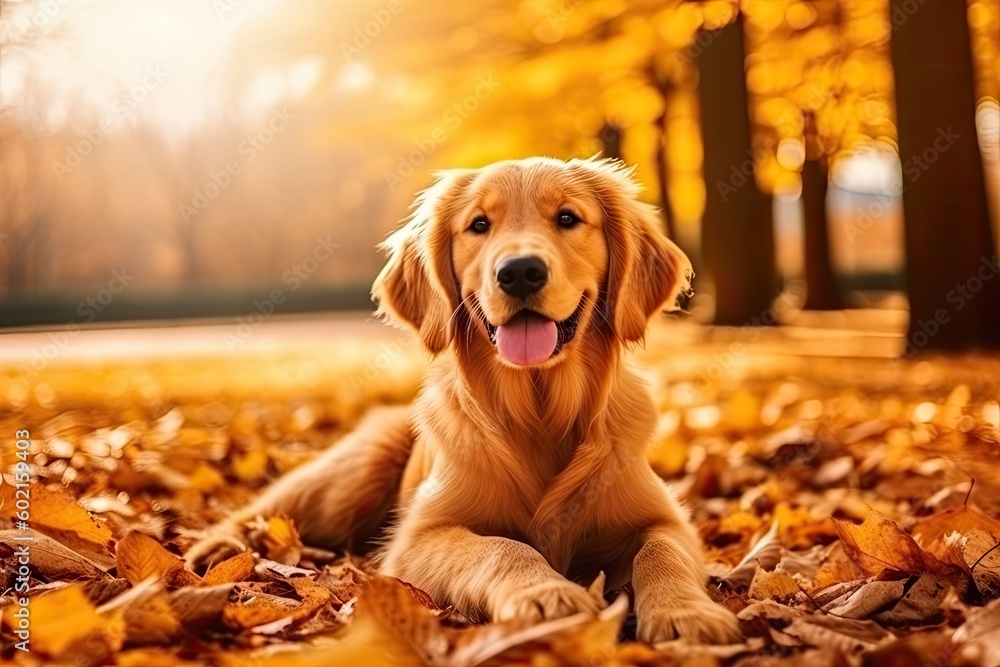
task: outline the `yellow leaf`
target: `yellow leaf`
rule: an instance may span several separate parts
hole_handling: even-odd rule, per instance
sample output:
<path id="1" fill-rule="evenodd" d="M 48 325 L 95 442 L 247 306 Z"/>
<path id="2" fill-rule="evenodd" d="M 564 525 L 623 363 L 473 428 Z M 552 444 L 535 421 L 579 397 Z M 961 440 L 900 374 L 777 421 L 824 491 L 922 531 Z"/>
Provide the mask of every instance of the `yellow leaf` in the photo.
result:
<path id="1" fill-rule="evenodd" d="M 72 585 L 32 598 L 28 607 L 30 618 L 30 645 L 32 652 L 57 658 L 67 654 L 72 648 L 74 653 L 82 649 L 83 643 L 104 644 L 103 636 L 107 621 L 98 614 L 94 605 L 90 602 L 81 586 Z M 5 626 L 15 627 L 13 615 L 15 607 L 8 607 L 4 614 Z M 97 643 L 89 640 L 94 637 L 98 638 Z"/>
<path id="2" fill-rule="evenodd" d="M 284 514 L 268 518 L 266 531 L 263 537 L 263 542 L 269 559 L 287 565 L 297 565 L 301 558 L 303 544 L 291 518 Z"/>
<path id="3" fill-rule="evenodd" d="M 181 558 L 169 552 L 154 539 L 142 533 L 134 531 L 125 536 L 117 545 L 116 558 L 119 575 L 125 578 L 132 584 L 136 584 L 152 576 L 162 580 L 171 586 L 197 585 L 201 581 L 199 577 L 185 568 L 185 563 Z"/>
<path id="4" fill-rule="evenodd" d="M 215 565 L 203 578 L 202 584 L 206 586 L 245 581 L 254 570 L 255 562 L 252 552 L 248 550 Z"/>
<path id="5" fill-rule="evenodd" d="M 758 568 L 749 587 L 749 596 L 754 599 L 759 600 L 775 599 L 781 601 L 787 600 L 800 592 L 800 588 L 795 581 L 788 573 L 781 571 L 769 572 L 763 569 Z"/>
<path id="6" fill-rule="evenodd" d="M 887 568 L 912 574 L 920 574 L 932 569 L 934 558 L 923 551 L 912 538 L 904 532 L 898 524 L 874 510 L 870 510 L 868 515 L 861 525 L 835 519 L 834 524 L 846 553 L 862 570 L 866 575 L 874 575 Z"/>

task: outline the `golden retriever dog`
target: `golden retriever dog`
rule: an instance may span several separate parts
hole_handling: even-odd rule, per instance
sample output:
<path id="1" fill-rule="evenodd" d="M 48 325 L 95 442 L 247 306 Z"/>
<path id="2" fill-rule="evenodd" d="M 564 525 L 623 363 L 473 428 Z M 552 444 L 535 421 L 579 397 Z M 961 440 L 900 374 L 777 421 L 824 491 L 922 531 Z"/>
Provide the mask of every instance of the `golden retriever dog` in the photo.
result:
<path id="1" fill-rule="evenodd" d="M 392 505 L 397 511 L 377 560 L 380 571 L 424 589 L 441 605 L 453 605 L 470 616 L 495 620 L 552 618 L 600 609 L 604 593 L 583 587 L 604 572 L 609 588 L 632 582 L 639 640 L 655 642 L 681 637 L 712 643 L 739 639 L 736 617 L 708 597 L 699 538 L 672 492 L 648 465 L 645 453 L 657 417 L 650 393 L 622 361 L 625 348 L 642 340 L 649 318 L 689 289 L 690 263 L 664 235 L 655 209 L 639 202 L 630 171 L 617 161 L 534 158 L 445 173 L 418 199 L 412 216 L 387 240 L 388 262 L 372 288 L 381 313 L 388 321 L 414 329 L 434 359 L 419 395 L 410 407 L 377 409 L 356 430 L 316 460 L 290 473 L 193 547 L 188 560 L 201 563 L 224 547 L 244 547 L 243 524 L 258 515 L 289 514 L 308 543 L 335 547 L 375 531 Z"/>

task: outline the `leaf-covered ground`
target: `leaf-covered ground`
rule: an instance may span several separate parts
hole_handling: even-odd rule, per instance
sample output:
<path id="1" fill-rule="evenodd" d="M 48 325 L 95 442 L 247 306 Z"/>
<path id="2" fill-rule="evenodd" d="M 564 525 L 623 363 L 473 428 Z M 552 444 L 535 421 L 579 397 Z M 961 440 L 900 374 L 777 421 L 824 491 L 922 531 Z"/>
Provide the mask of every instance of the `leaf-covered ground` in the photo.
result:
<path id="1" fill-rule="evenodd" d="M 437 608 L 425 593 L 369 571 L 365 558 L 303 546 L 287 517 L 264 519 L 250 527 L 255 548 L 197 575 L 178 558 L 199 530 L 257 493 L 269 481 L 337 440 L 372 403 L 406 401 L 416 390 L 424 361 L 412 340 L 365 325 L 337 337 L 248 346 L 233 353 L 191 352 L 153 357 L 111 353 L 63 358 L 29 371 L 13 362 L 0 370 L 0 453 L 5 482 L 0 488 L 0 660 L 14 664 L 135 665 L 539 665 L 805 664 L 1000 665 L 1000 360 L 972 357 L 904 362 L 839 354 L 872 352 L 870 343 L 751 332 L 709 333 L 663 326 L 634 360 L 647 376 L 662 413 L 650 461 L 686 498 L 705 541 L 713 597 L 739 614 L 746 643 L 725 648 L 680 642 L 652 647 L 636 643 L 624 590 L 599 618 L 572 617 L 535 625 L 472 625 L 455 610 Z M 15 432 L 29 430 L 30 519 L 19 527 Z M 21 596 L 29 597 L 30 653 L 17 650 Z M 18 559 L 26 535 L 32 536 L 27 572 Z"/>

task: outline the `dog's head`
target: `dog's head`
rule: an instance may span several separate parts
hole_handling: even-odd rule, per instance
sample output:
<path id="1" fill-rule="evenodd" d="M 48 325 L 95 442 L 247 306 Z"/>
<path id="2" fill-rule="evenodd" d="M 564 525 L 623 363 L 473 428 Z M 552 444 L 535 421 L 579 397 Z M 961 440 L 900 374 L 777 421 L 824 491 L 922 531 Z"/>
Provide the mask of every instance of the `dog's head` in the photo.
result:
<path id="1" fill-rule="evenodd" d="M 418 198 L 413 216 L 385 243 L 390 259 L 372 287 L 382 315 L 416 328 L 427 350 L 437 354 L 446 348 L 459 332 L 489 340 L 502 362 L 516 367 L 547 367 L 573 353 L 575 342 L 587 335 L 604 335 L 624 343 L 642 340 L 649 317 L 662 307 L 673 307 L 679 294 L 689 288 L 690 262 L 664 235 L 655 209 L 635 200 L 638 189 L 627 168 L 617 161 L 532 159 L 498 163 L 479 170 L 455 170 L 441 173 L 436 183 Z"/>

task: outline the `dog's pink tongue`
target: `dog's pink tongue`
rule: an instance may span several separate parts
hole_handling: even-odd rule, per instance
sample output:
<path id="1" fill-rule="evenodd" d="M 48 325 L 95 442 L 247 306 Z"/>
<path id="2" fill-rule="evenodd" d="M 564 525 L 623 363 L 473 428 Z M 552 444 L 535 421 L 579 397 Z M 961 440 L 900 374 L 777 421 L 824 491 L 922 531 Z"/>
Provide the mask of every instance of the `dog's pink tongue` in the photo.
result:
<path id="1" fill-rule="evenodd" d="M 535 365 L 546 361 L 554 352 L 558 338 L 557 328 L 554 322 L 534 313 L 521 312 L 505 324 L 498 327 L 496 335 L 497 348 L 502 358 L 509 362 L 520 365 Z"/>

